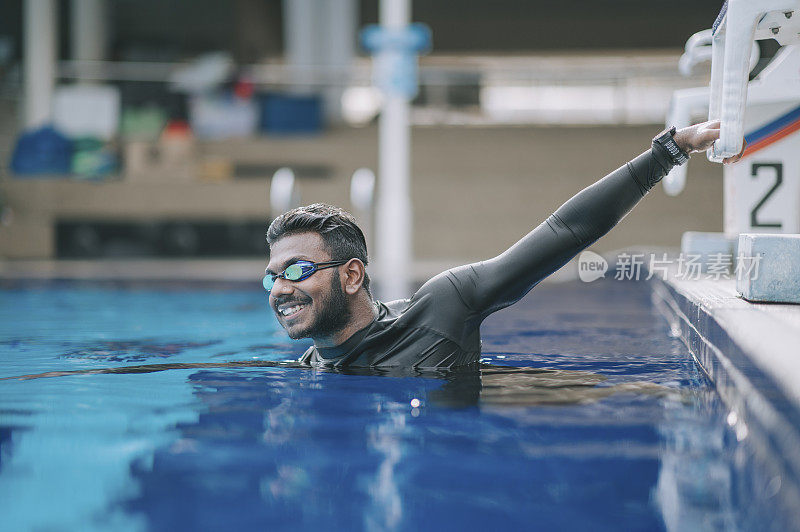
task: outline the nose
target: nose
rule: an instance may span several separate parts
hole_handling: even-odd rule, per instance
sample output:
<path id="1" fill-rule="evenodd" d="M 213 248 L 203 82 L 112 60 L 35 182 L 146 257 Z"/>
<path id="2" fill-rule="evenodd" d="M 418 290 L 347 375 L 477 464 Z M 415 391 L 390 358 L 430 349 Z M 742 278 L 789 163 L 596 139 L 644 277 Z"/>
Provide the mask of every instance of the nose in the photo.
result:
<path id="1" fill-rule="evenodd" d="M 284 295 L 288 295 L 292 293 L 294 289 L 294 283 L 285 279 L 279 277 L 275 279 L 272 289 L 271 288 L 270 295 L 274 298 Z"/>

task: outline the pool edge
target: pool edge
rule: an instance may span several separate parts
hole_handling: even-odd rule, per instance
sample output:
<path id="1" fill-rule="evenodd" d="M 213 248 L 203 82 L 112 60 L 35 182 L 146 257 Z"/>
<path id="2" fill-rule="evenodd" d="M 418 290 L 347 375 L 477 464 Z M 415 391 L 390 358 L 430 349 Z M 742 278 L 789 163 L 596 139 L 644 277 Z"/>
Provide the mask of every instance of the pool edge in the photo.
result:
<path id="1" fill-rule="evenodd" d="M 692 290 L 691 285 L 653 276 L 649 281 L 653 303 L 670 324 L 674 335 L 679 337 L 689 350 L 697 363 L 713 383 L 720 397 L 729 411 L 727 420 L 738 440 L 748 438 L 757 457 L 773 473 L 779 475 L 780 487 L 778 497 L 783 508 L 792 515 L 796 522 L 800 522 L 800 415 L 800 403 L 794 395 L 787 392 L 785 384 L 798 375 L 781 374 L 780 367 L 764 367 L 771 353 L 759 352 L 752 342 L 741 342 L 742 331 L 735 328 L 751 314 L 747 309 L 736 309 L 744 313 L 735 320 L 729 320 L 730 306 L 723 301 L 714 301 L 700 290 Z M 754 307 L 751 312 L 760 311 Z"/>

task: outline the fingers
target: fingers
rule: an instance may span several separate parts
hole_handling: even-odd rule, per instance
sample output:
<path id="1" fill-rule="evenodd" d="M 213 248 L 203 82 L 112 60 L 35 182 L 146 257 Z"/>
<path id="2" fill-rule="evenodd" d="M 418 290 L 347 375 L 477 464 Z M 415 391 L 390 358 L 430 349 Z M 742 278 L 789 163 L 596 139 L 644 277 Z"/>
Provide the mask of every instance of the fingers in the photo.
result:
<path id="1" fill-rule="evenodd" d="M 720 129 L 706 126 L 713 125 L 713 123 L 701 123 L 678 131 L 675 135 L 675 140 L 681 148 L 690 153 L 707 150 L 720 136 Z"/>
<path id="2" fill-rule="evenodd" d="M 720 138 L 721 132 L 721 121 L 717 119 L 701 123 L 679 130 L 675 135 L 675 140 L 681 148 L 690 153 L 707 150 L 712 146 L 714 142 Z M 722 164 L 732 164 L 737 162 L 743 157 L 747 144 L 744 140 L 742 149 L 737 155 L 724 159 Z"/>
<path id="3" fill-rule="evenodd" d="M 712 142 L 720 138 L 720 129 L 708 129 L 703 132 L 702 138 L 704 142 Z"/>
<path id="4" fill-rule="evenodd" d="M 727 158 L 723 160 L 723 164 L 732 164 L 737 162 L 742 158 L 744 153 L 746 149 L 747 144 L 746 139 L 744 142 L 743 140 L 743 145 L 741 151 L 736 155 L 732 157 Z"/>

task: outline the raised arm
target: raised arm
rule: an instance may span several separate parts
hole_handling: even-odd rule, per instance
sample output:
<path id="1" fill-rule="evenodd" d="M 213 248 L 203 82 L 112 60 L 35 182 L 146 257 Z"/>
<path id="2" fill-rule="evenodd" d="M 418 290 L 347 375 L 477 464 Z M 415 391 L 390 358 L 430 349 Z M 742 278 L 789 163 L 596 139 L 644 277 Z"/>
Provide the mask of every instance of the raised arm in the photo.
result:
<path id="1" fill-rule="evenodd" d="M 672 167 L 672 160 L 662 147 L 654 144 L 652 148 L 578 193 L 560 207 L 542 223 L 501 255 L 488 260 L 448 270 L 432 281 L 442 282 L 446 279 L 455 287 L 461 299 L 478 322 L 493 312 L 516 302 L 543 279 L 561 267 L 573 257 L 605 234 L 621 220 Z M 719 122 L 694 125 L 676 132 L 673 140 L 687 153 L 705 150 L 719 135 Z"/>

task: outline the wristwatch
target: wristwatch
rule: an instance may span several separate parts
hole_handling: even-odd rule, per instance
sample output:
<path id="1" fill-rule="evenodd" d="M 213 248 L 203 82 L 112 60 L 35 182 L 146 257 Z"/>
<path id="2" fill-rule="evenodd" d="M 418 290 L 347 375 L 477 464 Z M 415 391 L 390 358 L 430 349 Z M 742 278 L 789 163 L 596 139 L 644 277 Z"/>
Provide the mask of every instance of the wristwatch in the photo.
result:
<path id="1" fill-rule="evenodd" d="M 673 126 L 670 128 L 666 129 L 653 138 L 653 144 L 654 152 L 658 151 L 660 155 L 667 157 L 671 161 L 672 165 L 681 165 L 685 163 L 689 160 L 689 154 L 682 150 L 674 140 L 674 136 L 677 128 Z"/>

